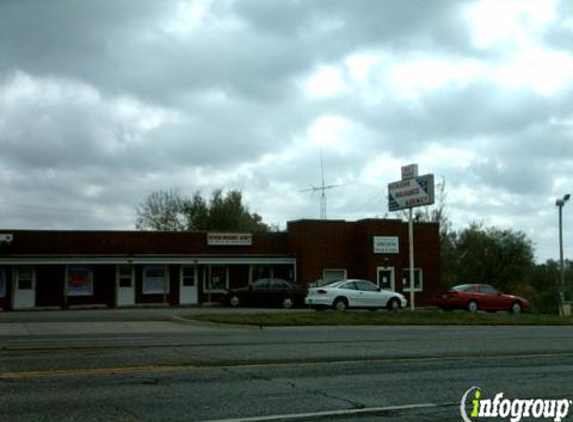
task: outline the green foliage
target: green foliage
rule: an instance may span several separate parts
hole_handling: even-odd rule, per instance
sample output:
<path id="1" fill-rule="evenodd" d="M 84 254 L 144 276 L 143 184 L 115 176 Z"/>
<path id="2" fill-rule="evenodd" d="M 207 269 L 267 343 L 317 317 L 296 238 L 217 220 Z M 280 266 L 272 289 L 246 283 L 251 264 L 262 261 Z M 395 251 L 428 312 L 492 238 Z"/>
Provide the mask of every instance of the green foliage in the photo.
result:
<path id="1" fill-rule="evenodd" d="M 531 242 L 522 232 L 496 228 L 495 227 L 485 228 L 478 224 L 473 223 L 467 228 L 461 231 L 457 236 L 455 247 L 458 262 L 456 266 L 458 282 L 467 283 L 484 283 L 491 284 L 503 291 L 514 291 L 526 279 L 534 265 L 533 247 Z"/>
<path id="2" fill-rule="evenodd" d="M 560 273 L 561 269 L 559 263 L 553 260 L 549 260 L 542 264 L 536 265 L 528 279 L 528 292 L 531 299 L 533 309 L 537 312 L 554 313 L 558 312 L 558 284 L 560 280 Z M 566 301 L 573 301 L 573 287 L 572 283 L 573 277 L 573 262 L 569 260 L 564 260 L 565 285 L 564 292 Z"/>
<path id="3" fill-rule="evenodd" d="M 164 191 L 160 190 L 151 193 L 140 205 L 137 209 L 136 227 L 141 230 L 192 231 L 199 231 L 218 230 L 225 231 L 236 230 L 258 232 L 264 232 L 269 231 L 269 226 L 262 221 L 262 217 L 258 214 L 249 212 L 248 208 L 242 203 L 242 192 L 235 190 L 229 191 L 225 196 L 221 190 L 214 191 L 208 202 L 198 191 L 191 197 L 182 197 L 177 191 Z"/>

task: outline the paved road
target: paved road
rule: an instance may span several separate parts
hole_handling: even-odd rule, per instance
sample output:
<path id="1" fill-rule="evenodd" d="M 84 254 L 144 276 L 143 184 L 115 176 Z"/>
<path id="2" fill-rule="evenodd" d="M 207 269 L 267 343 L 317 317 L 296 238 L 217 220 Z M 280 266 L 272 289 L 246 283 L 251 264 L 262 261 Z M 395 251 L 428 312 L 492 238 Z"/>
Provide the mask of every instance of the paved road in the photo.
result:
<path id="1" fill-rule="evenodd" d="M 311 413 L 306 420 L 375 421 L 460 421 L 459 402 L 464 392 L 474 385 L 481 387 L 485 398 L 502 391 L 508 396 L 524 398 L 573 398 L 573 329 L 568 327 L 335 327 L 265 328 L 216 327 L 209 324 L 181 324 L 165 321 L 127 322 L 89 323 L 22 323 L 0 324 L 0 414 L 10 415 L 9 421 L 207 421 L 266 416 L 268 420 L 292 420 L 283 415 Z M 29 330 L 9 330 L 25 324 Z M 339 414 L 342 410 L 364 414 Z"/>

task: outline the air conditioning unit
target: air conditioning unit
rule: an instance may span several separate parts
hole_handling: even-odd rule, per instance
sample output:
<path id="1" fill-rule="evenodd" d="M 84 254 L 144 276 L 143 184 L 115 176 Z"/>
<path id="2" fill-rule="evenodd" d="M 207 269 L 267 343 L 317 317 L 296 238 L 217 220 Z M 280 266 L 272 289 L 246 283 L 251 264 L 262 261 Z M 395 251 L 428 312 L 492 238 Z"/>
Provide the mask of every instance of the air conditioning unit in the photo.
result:
<path id="1" fill-rule="evenodd" d="M 10 244 L 13 240 L 13 235 L 11 234 L 0 234 L 0 244 Z"/>

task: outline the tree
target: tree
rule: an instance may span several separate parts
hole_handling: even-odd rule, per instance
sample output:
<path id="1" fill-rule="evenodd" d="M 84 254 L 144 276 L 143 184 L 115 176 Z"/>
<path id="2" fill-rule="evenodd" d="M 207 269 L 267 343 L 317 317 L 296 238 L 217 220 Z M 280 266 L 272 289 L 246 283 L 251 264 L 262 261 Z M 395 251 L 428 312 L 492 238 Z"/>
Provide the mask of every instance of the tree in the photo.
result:
<path id="1" fill-rule="evenodd" d="M 495 227 L 485 228 L 480 224 L 472 223 L 469 227 L 458 233 L 455 244 L 455 256 L 458 262 L 456 266 L 456 278 L 458 283 L 487 283 L 505 291 L 515 291 L 523 286 L 534 266 L 534 256 L 532 243 L 523 232 L 506 229 L 500 229 Z"/>
<path id="2" fill-rule="evenodd" d="M 183 207 L 184 201 L 176 190 L 169 190 L 167 191 L 159 190 L 151 193 L 136 209 L 137 216 L 136 223 L 137 230 L 147 230 L 145 229 L 164 231 L 179 231 L 185 229 L 185 217 L 183 213 Z"/>
<path id="3" fill-rule="evenodd" d="M 221 190 L 215 190 L 208 202 L 198 191 L 191 197 L 183 197 L 176 191 L 163 191 L 159 190 L 150 194 L 137 209 L 136 228 L 142 230 L 202 231 L 213 230 L 237 230 L 259 232 L 269 231 L 269 226 L 263 222 L 262 217 L 255 213 L 251 213 L 242 201 L 242 193 L 237 190 L 229 190 L 225 196 Z"/>

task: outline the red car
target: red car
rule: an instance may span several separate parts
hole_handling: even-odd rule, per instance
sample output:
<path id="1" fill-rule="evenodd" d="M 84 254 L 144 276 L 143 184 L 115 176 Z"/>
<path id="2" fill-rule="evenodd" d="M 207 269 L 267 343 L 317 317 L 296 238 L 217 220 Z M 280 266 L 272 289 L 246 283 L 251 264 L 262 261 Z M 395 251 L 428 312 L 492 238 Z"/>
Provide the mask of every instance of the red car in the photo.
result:
<path id="1" fill-rule="evenodd" d="M 517 314 L 530 311 L 530 304 L 526 299 L 516 296 L 501 293 L 491 285 L 483 284 L 467 284 L 455 286 L 448 290 L 444 290 L 440 291 L 435 299 L 435 305 L 447 311 L 455 309 L 465 309 L 471 312 L 477 312 L 478 310 L 493 311 L 508 311 Z"/>

